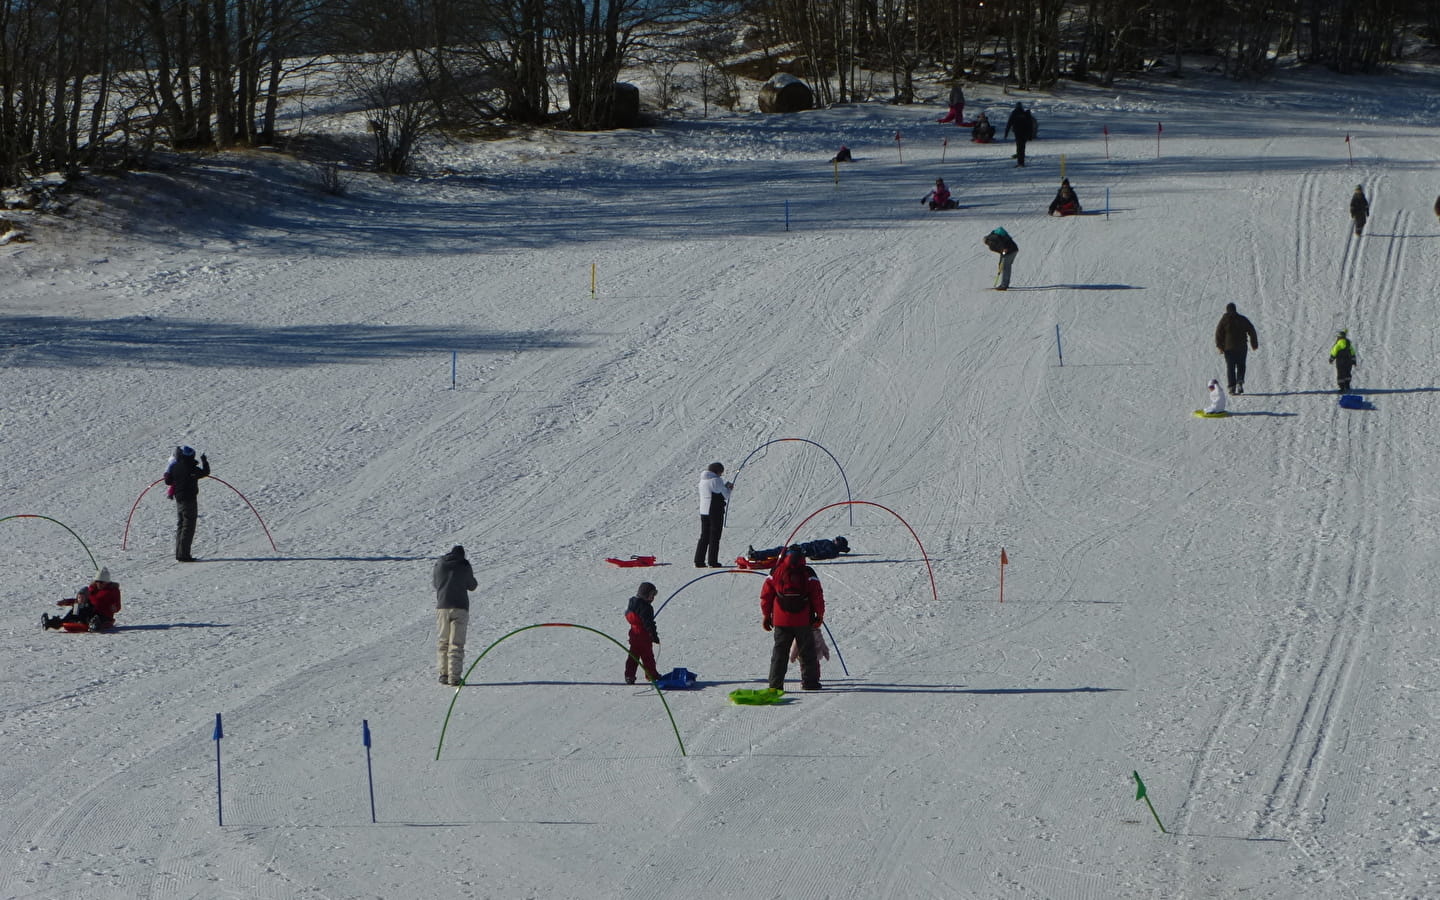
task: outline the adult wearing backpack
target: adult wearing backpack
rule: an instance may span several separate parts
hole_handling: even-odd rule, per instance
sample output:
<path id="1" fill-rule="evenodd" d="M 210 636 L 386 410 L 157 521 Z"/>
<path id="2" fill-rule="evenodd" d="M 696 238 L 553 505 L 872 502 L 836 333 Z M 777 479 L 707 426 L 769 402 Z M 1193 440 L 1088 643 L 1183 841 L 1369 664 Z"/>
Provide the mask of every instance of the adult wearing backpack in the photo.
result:
<path id="1" fill-rule="evenodd" d="M 719 560 L 719 547 L 726 510 L 734 483 L 722 480 L 724 466 L 719 461 L 710 464 L 702 475 L 699 485 L 700 534 L 695 551 L 694 563 L 697 568 L 712 567 L 719 568 L 723 567 Z"/>
<path id="2" fill-rule="evenodd" d="M 198 516 L 198 480 L 209 476 L 211 471 L 207 456 L 203 453 L 199 455 L 200 462 L 196 463 L 196 450 L 187 446 L 177 447 L 164 474 L 164 482 L 171 487 L 169 493 L 177 507 L 177 527 L 175 545 L 175 560 L 183 562 L 195 562 L 191 549 Z"/>
<path id="3" fill-rule="evenodd" d="M 822 586 L 813 568 L 807 565 L 804 554 L 793 546 L 785 554 L 762 586 L 760 597 L 763 628 L 774 636 L 768 679 L 768 687 L 783 691 L 792 645 L 798 646 L 802 689 L 810 691 L 822 689 L 814 633 L 823 624 L 825 605 Z"/>
<path id="4" fill-rule="evenodd" d="M 1017 167 L 1025 167 L 1026 144 L 1036 136 L 1037 124 L 1032 113 L 1024 108 L 1022 104 L 1017 102 L 1007 121 L 1003 137 L 1008 138 L 1013 130 L 1015 136 Z"/>

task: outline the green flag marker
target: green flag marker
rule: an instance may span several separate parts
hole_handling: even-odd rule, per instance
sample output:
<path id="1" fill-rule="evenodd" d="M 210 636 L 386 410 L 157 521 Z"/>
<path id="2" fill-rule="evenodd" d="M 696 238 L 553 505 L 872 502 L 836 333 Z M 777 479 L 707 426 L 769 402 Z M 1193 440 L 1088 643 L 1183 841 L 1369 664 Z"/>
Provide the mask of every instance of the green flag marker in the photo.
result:
<path id="1" fill-rule="evenodd" d="M 1158 817 L 1152 804 L 1148 797 L 1147 791 L 1144 783 L 1137 771 L 1132 771 L 1132 777 L 1136 785 L 1136 800 L 1144 800 L 1162 833 L 1168 833 Z"/>

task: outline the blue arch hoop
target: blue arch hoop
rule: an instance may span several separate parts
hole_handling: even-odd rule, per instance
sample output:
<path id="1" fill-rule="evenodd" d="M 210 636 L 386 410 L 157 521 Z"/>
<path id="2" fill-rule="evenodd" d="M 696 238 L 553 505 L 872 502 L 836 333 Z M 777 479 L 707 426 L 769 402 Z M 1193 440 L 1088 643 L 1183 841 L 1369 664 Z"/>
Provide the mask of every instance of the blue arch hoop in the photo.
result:
<path id="1" fill-rule="evenodd" d="M 809 444 L 819 449 L 832 459 L 839 471 L 846 490 L 846 498 L 848 502 L 853 499 L 847 477 L 839 461 L 830 451 L 814 440 L 793 437 L 774 439 L 766 442 L 751 451 L 738 467 L 735 477 L 737 481 L 745 466 L 756 454 L 773 444 L 785 442 L 800 442 Z M 849 523 L 853 528 L 853 507 L 849 516 Z"/>

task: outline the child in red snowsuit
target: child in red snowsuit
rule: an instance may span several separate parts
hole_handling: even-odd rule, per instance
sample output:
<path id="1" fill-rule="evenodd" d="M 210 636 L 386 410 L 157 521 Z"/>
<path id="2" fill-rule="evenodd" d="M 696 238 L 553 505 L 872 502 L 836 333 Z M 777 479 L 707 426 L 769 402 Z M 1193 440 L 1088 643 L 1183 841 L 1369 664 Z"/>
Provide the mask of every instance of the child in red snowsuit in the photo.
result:
<path id="1" fill-rule="evenodd" d="M 653 648 L 660 643 L 652 604 L 658 589 L 651 583 L 643 581 L 628 604 L 625 617 L 630 626 L 629 637 L 629 652 L 625 664 L 624 675 L 626 684 L 635 684 L 638 667 L 643 664 L 647 680 L 654 682 L 658 677 Z"/>

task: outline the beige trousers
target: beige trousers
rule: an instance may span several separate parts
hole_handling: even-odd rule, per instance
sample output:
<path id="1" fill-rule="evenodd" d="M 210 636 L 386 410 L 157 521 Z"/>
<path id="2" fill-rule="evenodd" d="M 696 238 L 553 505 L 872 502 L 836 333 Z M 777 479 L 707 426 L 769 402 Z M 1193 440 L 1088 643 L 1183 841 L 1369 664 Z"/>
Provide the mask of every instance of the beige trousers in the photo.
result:
<path id="1" fill-rule="evenodd" d="M 438 637 L 437 642 L 437 659 L 440 678 L 459 680 L 463 674 L 463 659 L 469 611 L 460 609 L 436 609 L 436 616 Z"/>

